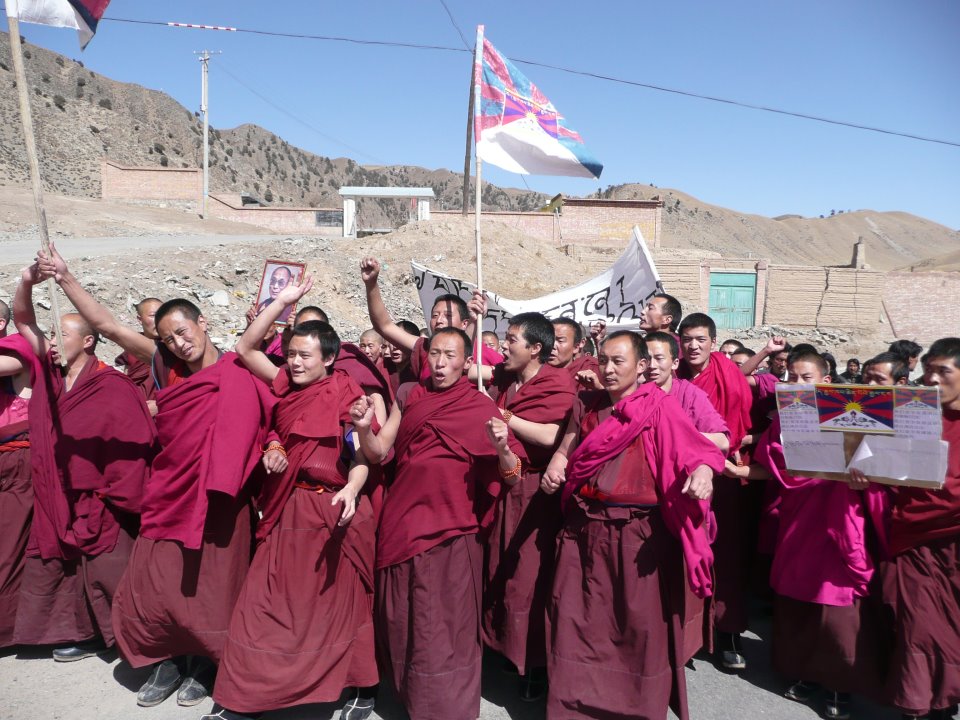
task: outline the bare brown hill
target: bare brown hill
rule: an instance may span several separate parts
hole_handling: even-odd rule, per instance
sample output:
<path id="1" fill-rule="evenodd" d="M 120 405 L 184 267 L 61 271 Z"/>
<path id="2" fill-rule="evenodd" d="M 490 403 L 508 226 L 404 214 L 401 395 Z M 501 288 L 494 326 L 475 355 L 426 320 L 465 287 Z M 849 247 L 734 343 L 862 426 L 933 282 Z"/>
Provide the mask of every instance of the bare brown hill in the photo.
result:
<path id="1" fill-rule="evenodd" d="M 608 187 L 600 196 L 612 199 L 651 199 L 658 196 L 664 201 L 662 245 L 667 248 L 690 248 L 719 252 L 724 256 L 765 258 L 778 263 L 793 263 L 805 265 L 849 265 L 854 245 L 861 236 L 867 245 L 867 264 L 874 269 L 887 270 L 913 264 L 948 251 L 960 251 L 960 232 L 908 213 L 858 210 L 821 218 L 805 218 L 796 214 L 772 218 L 740 212 L 709 204 L 678 190 L 633 184 Z"/>
<path id="2" fill-rule="evenodd" d="M 202 123 L 196 114 L 162 92 L 114 80 L 84 68 L 83 63 L 27 43 L 24 54 L 44 181 L 49 191 L 65 195 L 100 197 L 99 161 L 105 156 L 122 164 L 196 168 L 202 161 Z M 351 159 L 322 157 L 301 149 L 257 125 L 247 124 L 233 129 L 210 129 L 211 191 L 252 194 L 265 203 L 334 208 L 341 203 L 336 190 L 345 185 L 430 186 L 436 194 L 438 207 L 461 208 L 461 176 L 449 171 L 407 166 L 363 166 Z M 23 186 L 29 184 L 7 33 L 0 33 L 0 184 Z M 542 194 L 484 184 L 483 203 L 488 209 L 533 210 L 547 200 Z M 402 203 L 391 201 L 363 201 L 359 209 L 364 224 L 383 226 L 405 221 L 408 210 Z"/>

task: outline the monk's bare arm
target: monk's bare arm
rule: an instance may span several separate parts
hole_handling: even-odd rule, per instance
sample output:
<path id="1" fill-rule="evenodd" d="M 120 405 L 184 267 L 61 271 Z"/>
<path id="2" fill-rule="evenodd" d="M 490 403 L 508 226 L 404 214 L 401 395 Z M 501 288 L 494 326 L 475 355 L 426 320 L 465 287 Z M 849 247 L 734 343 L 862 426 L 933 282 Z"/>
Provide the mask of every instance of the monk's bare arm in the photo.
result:
<path id="1" fill-rule="evenodd" d="M 49 344 L 44 334 L 37 324 L 32 295 L 33 286 L 39 281 L 39 272 L 36 264 L 21 271 L 21 280 L 15 292 L 13 303 L 13 320 L 18 331 L 24 339 L 28 341 L 34 353 L 39 357 L 43 357 L 49 348 Z"/>
<path id="2" fill-rule="evenodd" d="M 24 369 L 24 364 L 19 358 L 13 355 L 0 354 L 0 377 L 13 376 L 20 374 Z"/>
<path id="3" fill-rule="evenodd" d="M 729 439 L 725 433 L 701 433 L 710 441 L 725 455 L 727 455 L 729 451 Z"/>
<path id="4" fill-rule="evenodd" d="M 249 371 L 260 379 L 268 383 L 272 382 L 280 371 L 260 349 L 263 339 L 267 332 L 289 306 L 301 299 L 313 286 L 313 275 L 307 275 L 302 284 L 289 283 L 262 311 L 248 326 L 235 347 L 235 351 Z"/>
<path id="5" fill-rule="evenodd" d="M 343 527 L 351 521 L 356 511 L 358 497 L 367 479 L 369 472 L 369 465 L 362 452 L 358 451 L 355 461 L 348 470 L 348 479 L 346 485 L 332 497 L 331 504 L 342 503 L 343 507 L 337 526 Z"/>
<path id="6" fill-rule="evenodd" d="M 493 367 L 488 365 L 482 365 L 482 375 L 484 383 L 488 383 L 493 377 Z M 478 371 L 478 366 L 476 363 L 472 363 L 468 370 L 467 375 L 469 380 L 476 383 Z"/>
<path id="7" fill-rule="evenodd" d="M 49 256 L 41 251 L 38 255 L 38 263 L 42 276 L 53 277 L 82 317 L 100 334 L 134 355 L 143 362 L 150 363 L 156 350 L 156 342 L 120 323 L 110 311 L 85 290 L 77 279 L 69 271 L 65 262 L 56 249 L 52 242 Z"/>
<path id="8" fill-rule="evenodd" d="M 537 423 L 525 420 L 513 414 L 508 423 L 510 428 L 518 439 L 543 447 L 552 447 L 556 441 L 561 428 L 560 423 Z"/>
<path id="9" fill-rule="evenodd" d="M 351 413 L 358 438 L 360 450 L 370 463 L 379 464 L 385 459 L 394 444 L 402 415 L 397 403 L 392 406 L 390 414 L 379 433 L 374 433 L 372 429 L 372 423 L 376 413 L 374 400 L 370 397 L 362 397 L 351 407 Z"/>
<path id="10" fill-rule="evenodd" d="M 573 416 L 571 416 L 560 444 L 554 454 L 541 480 L 541 489 L 548 494 L 554 493 L 565 481 L 565 471 L 570 454 L 575 450 L 579 441 L 579 427 L 575 424 Z"/>
<path id="11" fill-rule="evenodd" d="M 379 261 L 372 257 L 368 257 L 361 261 L 361 274 L 366 290 L 368 312 L 372 326 L 381 336 L 384 340 L 395 346 L 412 352 L 418 339 L 401 328 L 394 322 L 382 299 L 378 283 L 378 279 L 381 267 Z"/>
<path id="12" fill-rule="evenodd" d="M 770 356 L 782 351 L 786 346 L 786 341 L 781 336 L 774 336 L 768 342 L 765 347 L 749 358 L 740 366 L 741 372 L 748 378 L 748 383 L 752 386 L 756 386 L 756 379 L 752 376 L 760 366 L 762 362 Z"/>

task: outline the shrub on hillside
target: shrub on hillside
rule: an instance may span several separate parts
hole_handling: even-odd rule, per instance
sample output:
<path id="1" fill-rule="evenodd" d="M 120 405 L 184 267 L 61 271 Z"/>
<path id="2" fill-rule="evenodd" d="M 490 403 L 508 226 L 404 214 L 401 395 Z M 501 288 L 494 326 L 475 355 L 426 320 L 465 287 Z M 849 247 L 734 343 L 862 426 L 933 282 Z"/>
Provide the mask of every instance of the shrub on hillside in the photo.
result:
<path id="1" fill-rule="evenodd" d="M 105 98 L 99 101 L 98 104 L 101 107 L 112 111 L 112 103 L 109 99 Z"/>
<path id="2" fill-rule="evenodd" d="M 63 96 L 59 95 L 55 95 L 53 99 L 53 103 L 56 107 L 62 111 L 65 111 L 66 100 Z"/>

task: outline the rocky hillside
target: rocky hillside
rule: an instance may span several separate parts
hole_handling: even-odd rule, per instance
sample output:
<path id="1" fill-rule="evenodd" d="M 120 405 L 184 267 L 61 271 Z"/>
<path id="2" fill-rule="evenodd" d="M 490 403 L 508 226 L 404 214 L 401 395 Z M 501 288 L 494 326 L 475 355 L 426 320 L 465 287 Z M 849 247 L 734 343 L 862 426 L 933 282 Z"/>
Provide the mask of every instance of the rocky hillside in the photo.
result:
<path id="1" fill-rule="evenodd" d="M 195 114 L 163 92 L 116 81 L 86 69 L 82 63 L 27 43 L 23 48 L 44 180 L 49 191 L 66 195 L 100 197 L 99 161 L 104 155 L 121 164 L 195 168 L 202 163 L 202 123 Z M 232 129 L 210 129 L 211 191 L 250 193 L 265 203 L 334 208 L 341 204 L 336 190 L 345 185 L 430 186 L 435 190 L 438 208 L 461 208 L 461 176 L 447 170 L 435 170 L 406 166 L 361 166 L 352 159 L 322 157 L 293 146 L 276 135 L 255 125 L 248 124 Z M 29 184 L 8 35 L 0 32 L 0 184 L 23 186 Z M 483 202 L 488 209 L 531 210 L 543 205 L 546 196 L 524 190 L 505 189 L 484 183 Z M 362 202 L 359 211 L 366 225 L 382 225 L 407 221 L 407 206 L 395 201 Z"/>

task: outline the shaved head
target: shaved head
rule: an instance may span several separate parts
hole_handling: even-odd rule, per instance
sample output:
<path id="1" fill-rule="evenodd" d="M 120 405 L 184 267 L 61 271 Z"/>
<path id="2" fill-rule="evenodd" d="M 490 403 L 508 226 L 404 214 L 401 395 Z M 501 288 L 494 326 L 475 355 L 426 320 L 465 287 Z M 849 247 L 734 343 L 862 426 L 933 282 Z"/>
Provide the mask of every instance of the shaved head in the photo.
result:
<path id="1" fill-rule="evenodd" d="M 147 308 L 154 310 L 154 311 L 164 303 L 160 299 L 153 297 L 149 297 L 143 299 L 134 306 L 138 313 L 143 313 Z"/>
<path id="2" fill-rule="evenodd" d="M 6 302 L 0 300 L 0 321 L 4 322 L 9 323 L 11 318 L 11 314 L 9 306 Z"/>
<path id="3" fill-rule="evenodd" d="M 81 336 L 92 336 L 95 342 L 99 342 L 99 335 L 87 321 L 79 313 L 68 313 L 61 316 L 61 324 L 70 323 Z"/>

